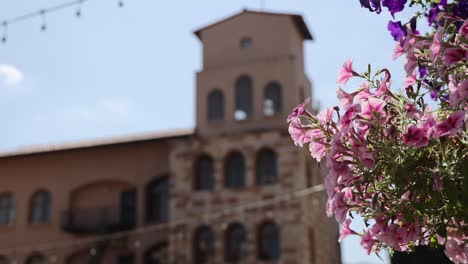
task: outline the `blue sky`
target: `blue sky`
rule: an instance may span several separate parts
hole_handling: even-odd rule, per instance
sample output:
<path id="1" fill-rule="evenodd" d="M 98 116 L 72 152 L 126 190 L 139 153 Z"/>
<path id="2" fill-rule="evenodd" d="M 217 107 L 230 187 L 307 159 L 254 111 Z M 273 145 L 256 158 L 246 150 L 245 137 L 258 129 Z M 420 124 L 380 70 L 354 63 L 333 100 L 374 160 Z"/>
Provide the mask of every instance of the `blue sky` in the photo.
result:
<path id="1" fill-rule="evenodd" d="M 0 113 L 2 124 L 0 131 L 0 152 L 20 147 L 172 129 L 193 127 L 195 119 L 195 72 L 201 68 L 201 44 L 192 32 L 196 29 L 231 14 L 239 12 L 242 8 L 259 9 L 261 0 L 253 1 L 240 0 L 232 1 L 207 0 L 189 1 L 176 0 L 166 1 L 136 1 L 126 0 L 124 8 L 117 8 L 117 0 L 90 0 L 81 7 L 83 15 L 79 19 L 74 16 L 75 8 L 63 10 L 46 16 L 47 32 L 40 32 L 41 19 L 37 18 L 11 25 L 8 29 L 8 43 L 0 46 Z M 301 13 L 316 40 L 305 43 L 306 71 L 313 83 L 315 97 L 320 100 L 322 107 L 335 105 L 336 77 L 339 68 L 346 58 L 352 58 L 357 71 L 364 71 L 370 62 L 375 69 L 387 66 L 393 73 L 395 90 L 403 83 L 402 60 L 393 62 L 390 57 L 395 43 L 385 29 L 390 16 L 386 13 L 378 16 L 361 9 L 358 0 L 315 1 L 307 0 L 265 0 L 265 11 Z M 65 2 L 62 0 L 16 0 L 0 2 L 0 20 L 12 17 Z M 343 245 L 343 262 L 348 264 L 367 263 L 382 263 L 378 258 L 365 256 L 356 239 L 349 239 Z M 400 14 L 398 18 L 408 18 L 408 14 Z"/>

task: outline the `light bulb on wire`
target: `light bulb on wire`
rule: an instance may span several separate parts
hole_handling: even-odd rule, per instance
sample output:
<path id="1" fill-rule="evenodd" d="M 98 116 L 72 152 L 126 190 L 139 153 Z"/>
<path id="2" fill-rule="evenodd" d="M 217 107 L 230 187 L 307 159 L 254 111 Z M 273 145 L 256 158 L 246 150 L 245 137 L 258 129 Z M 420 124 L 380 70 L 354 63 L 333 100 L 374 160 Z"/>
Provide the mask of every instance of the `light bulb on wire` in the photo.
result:
<path id="1" fill-rule="evenodd" d="M 2 43 L 6 43 L 7 41 L 7 35 L 8 23 L 5 21 L 3 21 L 2 24 L 3 29 L 3 33 L 1 39 L 1 41 Z"/>
<path id="2" fill-rule="evenodd" d="M 40 12 L 42 19 L 42 23 L 40 29 L 41 27 L 41 31 L 43 31 L 43 32 L 47 30 L 46 19 L 45 15 L 46 11 L 44 10 L 40 10 Z"/>

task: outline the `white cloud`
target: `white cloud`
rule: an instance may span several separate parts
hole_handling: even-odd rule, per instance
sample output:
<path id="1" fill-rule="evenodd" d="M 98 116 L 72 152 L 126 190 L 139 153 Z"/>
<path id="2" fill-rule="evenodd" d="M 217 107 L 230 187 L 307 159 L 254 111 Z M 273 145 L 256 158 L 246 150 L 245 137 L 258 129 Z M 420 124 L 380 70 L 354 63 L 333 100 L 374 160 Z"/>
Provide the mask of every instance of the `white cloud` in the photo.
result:
<path id="1" fill-rule="evenodd" d="M 0 64 L 0 77 L 3 77 L 4 81 L 7 86 L 14 86 L 18 84 L 23 81 L 24 77 L 24 75 L 19 69 L 12 65 L 2 64 Z"/>

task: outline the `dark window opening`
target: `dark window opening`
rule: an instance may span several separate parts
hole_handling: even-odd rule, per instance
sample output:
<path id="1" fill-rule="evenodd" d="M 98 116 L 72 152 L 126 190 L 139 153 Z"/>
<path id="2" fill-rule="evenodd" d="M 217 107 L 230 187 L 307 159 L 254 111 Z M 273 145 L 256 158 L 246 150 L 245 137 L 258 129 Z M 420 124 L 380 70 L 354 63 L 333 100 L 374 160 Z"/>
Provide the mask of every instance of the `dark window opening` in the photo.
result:
<path id="1" fill-rule="evenodd" d="M 30 212 L 29 217 L 30 223 L 36 224 L 39 223 L 48 223 L 50 222 L 51 214 L 51 206 L 52 200 L 50 192 L 46 191 L 40 191 L 35 193 L 32 197 L 30 207 Z"/>
<path id="2" fill-rule="evenodd" d="M 236 82 L 235 87 L 235 109 L 234 116 L 235 120 L 244 120 L 248 118 L 252 115 L 253 110 L 252 91 L 252 79 L 248 76 L 240 76 Z"/>
<path id="3" fill-rule="evenodd" d="M 277 174 L 278 174 L 277 169 L 277 158 L 275 152 L 269 149 L 262 149 L 258 154 L 256 170 L 257 177 L 257 185 L 265 185 L 269 184 L 276 183 L 278 179 Z"/>
<path id="4" fill-rule="evenodd" d="M 14 221 L 15 217 L 15 204 L 13 196 L 11 193 L 5 193 L 0 195 L 0 225 L 6 225 L 10 224 Z"/>
<path id="5" fill-rule="evenodd" d="M 196 168 L 195 179 L 195 189 L 198 190 L 205 190 L 209 191 L 213 190 L 214 180 L 214 163 L 211 157 L 207 156 L 208 155 L 204 155 L 198 159 L 196 163 L 195 170 Z"/>
<path id="6" fill-rule="evenodd" d="M 146 188 L 146 219 L 148 223 L 155 223 L 164 222 L 168 221 L 169 215 L 169 178 L 168 176 L 156 179 L 149 183 Z"/>
<path id="7" fill-rule="evenodd" d="M 120 264 L 134 264 L 135 262 L 135 256 L 133 255 L 122 255 L 124 256 L 119 256 L 118 259 L 117 263 Z"/>
<path id="8" fill-rule="evenodd" d="M 240 153 L 236 152 L 231 154 L 227 157 L 226 164 L 225 187 L 228 188 L 240 188 L 245 186 L 245 161 L 243 155 Z"/>
<path id="9" fill-rule="evenodd" d="M 242 260 L 242 259 L 246 254 L 245 250 L 246 235 L 246 231 L 243 225 L 239 224 L 230 224 L 226 231 L 225 238 L 225 260 L 228 262 L 234 262 L 236 263 Z"/>
<path id="10" fill-rule="evenodd" d="M 211 92 L 210 92 L 208 96 L 208 111 L 207 109 L 208 116 L 208 120 L 212 121 L 219 120 L 223 120 L 224 118 L 224 98 L 223 93 L 219 90 L 215 90 Z"/>
<path id="11" fill-rule="evenodd" d="M 272 116 L 282 111 L 282 92 L 281 85 L 277 82 L 272 82 L 267 85 L 265 89 L 264 100 L 264 115 L 267 116 Z"/>
<path id="12" fill-rule="evenodd" d="M 211 229 L 207 226 L 203 226 L 196 229 L 194 236 L 194 263 L 197 264 L 213 263 L 215 251 L 214 250 L 214 235 Z"/>
<path id="13" fill-rule="evenodd" d="M 259 228 L 258 233 L 258 256 L 260 260 L 278 260 L 280 257 L 280 238 L 279 229 L 275 223 L 271 222 L 267 222 L 262 224 Z"/>
<path id="14" fill-rule="evenodd" d="M 240 42 L 240 48 L 243 49 L 248 49 L 252 47 L 253 45 L 252 38 L 248 37 L 243 37 Z"/>
<path id="15" fill-rule="evenodd" d="M 137 207 L 136 198 L 136 192 L 135 190 L 131 190 L 129 191 L 125 191 L 121 193 L 120 202 L 120 222 L 123 226 L 131 228 L 135 226 L 136 222 L 136 205 Z"/>
<path id="16" fill-rule="evenodd" d="M 26 264 L 45 264 L 47 263 L 46 259 L 43 255 L 37 254 L 29 257 L 28 258 L 26 262 Z"/>
<path id="17" fill-rule="evenodd" d="M 0 264 L 8 264 L 10 263 L 9 259 L 5 256 L 1 256 L 0 254 Z"/>

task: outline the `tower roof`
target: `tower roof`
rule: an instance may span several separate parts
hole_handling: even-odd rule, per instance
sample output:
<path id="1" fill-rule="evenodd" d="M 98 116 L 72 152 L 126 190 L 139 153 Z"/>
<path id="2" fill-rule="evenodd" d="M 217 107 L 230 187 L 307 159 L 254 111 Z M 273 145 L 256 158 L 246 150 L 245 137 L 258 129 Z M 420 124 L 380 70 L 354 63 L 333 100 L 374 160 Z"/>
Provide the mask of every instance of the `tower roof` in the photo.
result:
<path id="1" fill-rule="evenodd" d="M 267 12 L 259 11 L 255 11 L 244 9 L 243 11 L 213 23 L 194 31 L 194 33 L 201 41 L 201 33 L 205 30 L 235 18 L 243 14 L 247 13 L 261 15 L 285 16 L 290 16 L 293 20 L 294 24 L 302 35 L 304 39 L 308 40 L 312 40 L 313 38 L 302 16 L 298 14 L 278 13 Z"/>

